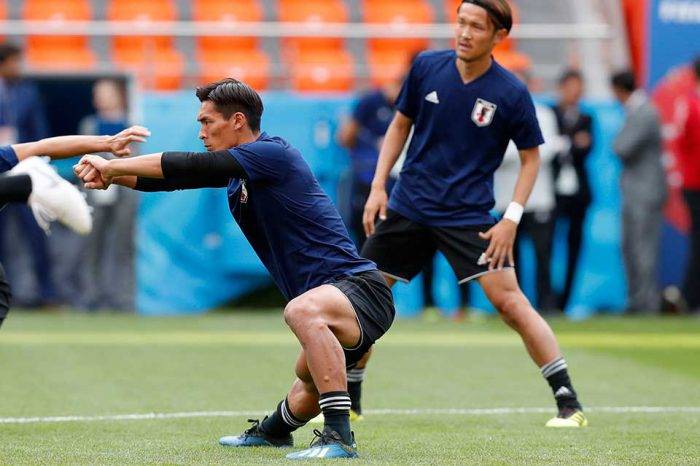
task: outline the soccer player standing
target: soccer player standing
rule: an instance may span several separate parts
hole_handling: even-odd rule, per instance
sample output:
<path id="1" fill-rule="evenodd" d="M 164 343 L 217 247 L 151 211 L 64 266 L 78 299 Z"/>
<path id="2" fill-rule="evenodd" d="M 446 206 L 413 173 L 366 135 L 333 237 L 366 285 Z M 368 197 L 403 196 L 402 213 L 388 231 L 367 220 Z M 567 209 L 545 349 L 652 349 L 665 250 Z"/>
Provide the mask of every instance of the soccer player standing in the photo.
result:
<path id="1" fill-rule="evenodd" d="M 457 50 L 425 52 L 416 59 L 396 103 L 397 111 L 385 137 L 364 215 L 364 228 L 369 237 L 362 251 L 363 256 L 375 262 L 391 283 L 411 280 L 438 249 L 447 257 L 461 284 L 476 279 L 505 322 L 521 335 L 528 352 L 552 388 L 558 408 L 558 415 L 546 423 L 552 427 L 579 427 L 587 424 L 554 335 L 549 326 L 532 307 L 520 289 L 514 272 L 513 245 L 523 208 L 535 183 L 540 163 L 538 146 L 543 142 L 532 99 L 525 85 L 491 58 L 493 48 L 508 35 L 512 25 L 512 13 L 506 0 L 464 0 L 459 7 L 456 32 Z M 493 178 L 511 139 L 519 150 L 521 165 L 511 204 L 497 224 L 489 212 L 494 207 Z M 385 188 L 389 174 L 413 126 L 414 132 L 399 179 L 389 200 Z M 375 227 L 377 214 L 381 220 Z"/>
<path id="2" fill-rule="evenodd" d="M 253 425 L 241 435 L 221 437 L 221 445 L 237 447 L 276 446 L 293 446 L 292 432 L 323 411 L 325 426 L 309 449 L 287 455 L 291 459 L 324 458 L 351 458 L 357 456 L 349 419 L 351 403 L 347 389 L 346 368 L 352 368 L 375 342 L 388 330 L 395 316 L 391 291 L 374 263 L 360 257 L 335 207 L 323 191 L 299 152 L 280 137 L 273 137 L 260 130 L 263 105 L 259 95 L 247 85 L 234 79 L 228 79 L 197 89 L 201 103 L 198 119 L 201 125 L 200 135 L 209 153 L 166 152 L 128 159 L 108 161 L 96 156 L 85 156 L 76 167 L 76 174 L 91 188 L 104 188 L 113 182 L 142 191 L 166 191 L 204 187 L 226 187 L 231 213 L 280 290 L 289 301 L 283 317 L 303 347 L 296 364 L 297 379 L 274 413 Z"/>

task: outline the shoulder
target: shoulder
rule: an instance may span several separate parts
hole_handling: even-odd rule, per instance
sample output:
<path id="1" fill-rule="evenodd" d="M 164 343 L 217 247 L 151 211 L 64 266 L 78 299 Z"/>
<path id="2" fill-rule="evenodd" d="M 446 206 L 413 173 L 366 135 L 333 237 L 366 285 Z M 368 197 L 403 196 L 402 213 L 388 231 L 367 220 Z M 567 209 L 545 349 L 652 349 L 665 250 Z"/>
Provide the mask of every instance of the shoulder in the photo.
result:
<path id="1" fill-rule="evenodd" d="M 433 70 L 434 67 L 450 63 L 455 59 L 455 54 L 454 50 L 432 50 L 428 51 L 423 51 L 416 56 L 412 64 L 413 70 L 424 71 Z"/>
<path id="2" fill-rule="evenodd" d="M 529 92 L 525 83 L 524 83 L 512 73 L 500 65 L 497 61 L 493 61 L 493 79 L 497 80 L 504 87 L 504 91 L 516 98 L 521 98 L 524 96 L 530 96 Z"/>

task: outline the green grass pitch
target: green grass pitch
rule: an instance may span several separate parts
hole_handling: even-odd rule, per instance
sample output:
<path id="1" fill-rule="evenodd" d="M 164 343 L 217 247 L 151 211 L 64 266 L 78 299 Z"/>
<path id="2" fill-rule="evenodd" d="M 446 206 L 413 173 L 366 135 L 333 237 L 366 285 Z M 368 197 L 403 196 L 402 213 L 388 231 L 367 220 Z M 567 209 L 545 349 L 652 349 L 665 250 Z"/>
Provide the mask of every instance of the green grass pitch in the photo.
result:
<path id="1" fill-rule="evenodd" d="M 364 397 L 365 421 L 354 425 L 361 457 L 355 464 L 700 464 L 700 318 L 599 318 L 577 324 L 556 318 L 553 323 L 590 422 L 586 430 L 546 430 L 543 425 L 554 412 L 550 390 L 522 348 L 519 338 L 495 318 L 462 323 L 399 321 L 378 346 L 367 374 Z M 0 332 L 0 464 L 268 464 L 281 462 L 286 451 L 270 449 L 226 449 L 216 444 L 220 435 L 238 433 L 247 426 L 246 419 L 273 408 L 289 386 L 298 345 L 281 320 L 281 312 L 215 314 L 199 317 L 145 318 L 121 315 L 35 314 L 13 313 Z M 303 447 L 313 438 L 309 425 L 295 434 L 296 446 Z"/>

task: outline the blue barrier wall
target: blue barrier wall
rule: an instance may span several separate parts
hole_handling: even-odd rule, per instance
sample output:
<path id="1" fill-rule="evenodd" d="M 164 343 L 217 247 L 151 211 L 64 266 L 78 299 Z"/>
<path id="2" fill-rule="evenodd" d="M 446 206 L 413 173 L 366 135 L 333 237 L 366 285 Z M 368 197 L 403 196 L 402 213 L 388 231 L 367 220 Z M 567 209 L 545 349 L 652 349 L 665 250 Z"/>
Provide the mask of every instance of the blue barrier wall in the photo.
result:
<path id="1" fill-rule="evenodd" d="M 191 313 L 203 312 L 270 282 L 267 274 L 228 212 L 224 190 L 200 190 L 185 192 L 143 194 L 137 230 L 137 310 L 144 314 Z M 576 317 L 584 317 L 598 309 L 621 309 L 624 305 L 624 279 L 619 249 L 619 194 L 617 188 L 619 166 L 609 149 L 611 139 L 621 124 L 621 109 L 610 103 L 592 103 L 587 106 L 596 117 L 595 137 L 598 143 L 589 165 L 595 200 L 588 216 L 580 269 L 569 313 Z M 340 120 L 352 103 L 349 97 L 306 98 L 284 93 L 269 93 L 264 96 L 265 107 L 263 130 L 284 137 L 301 150 L 327 193 L 337 202 L 338 183 L 349 165 L 344 151 L 335 144 L 333 136 Z M 145 153 L 169 150 L 204 150 L 197 138 L 198 126 L 195 119 L 199 104 L 191 92 L 172 94 L 149 94 L 144 97 L 144 122 L 154 134 L 143 149 Z M 437 257 L 436 264 L 435 294 L 438 305 L 449 312 L 457 307 L 458 293 L 453 274 L 442 257 Z M 396 285 L 395 296 L 400 315 L 411 315 L 419 312 L 422 301 L 420 280 L 415 280 L 409 285 Z M 565 233 L 563 224 L 556 239 L 553 269 L 555 285 L 563 281 L 564 270 L 563 239 Z M 477 287 L 473 287 L 472 304 L 487 311 L 490 307 Z M 525 280 L 523 287 L 530 296 L 534 293 L 533 280 Z M 523 268 L 533 269 L 531 260 L 520 261 Z M 525 255 L 532 254 L 526 246 Z"/>

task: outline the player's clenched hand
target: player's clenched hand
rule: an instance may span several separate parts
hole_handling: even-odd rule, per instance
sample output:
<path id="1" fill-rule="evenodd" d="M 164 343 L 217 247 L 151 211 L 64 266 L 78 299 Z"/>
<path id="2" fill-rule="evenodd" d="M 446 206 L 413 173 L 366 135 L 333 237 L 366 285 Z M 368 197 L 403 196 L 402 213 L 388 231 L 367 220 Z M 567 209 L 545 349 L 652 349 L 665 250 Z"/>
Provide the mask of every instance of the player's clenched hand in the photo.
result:
<path id="1" fill-rule="evenodd" d="M 85 155 L 74 167 L 74 171 L 77 177 L 82 180 L 86 188 L 91 189 L 106 189 L 112 183 L 112 175 L 108 173 L 109 161 L 95 155 Z"/>
<path id="2" fill-rule="evenodd" d="M 131 155 L 131 150 L 128 146 L 133 142 L 145 142 L 147 137 L 151 134 L 147 128 L 140 126 L 132 126 L 117 134 L 109 137 L 108 142 L 110 152 L 116 156 L 121 157 Z"/>
<path id="3" fill-rule="evenodd" d="M 388 201 L 388 197 L 385 189 L 379 188 L 372 188 L 364 208 L 363 219 L 363 225 L 366 236 L 370 236 L 374 231 L 375 220 L 378 213 L 380 220 L 385 220 Z"/>
<path id="4" fill-rule="evenodd" d="M 481 232 L 479 234 L 480 238 L 491 241 L 485 253 L 486 259 L 489 263 L 489 270 L 501 269 L 507 264 L 514 267 L 513 247 L 517 231 L 517 224 L 509 219 L 503 219 L 485 233 Z"/>

